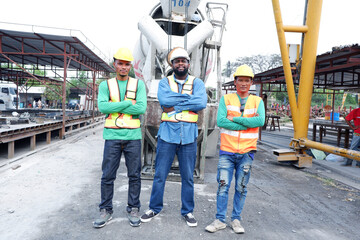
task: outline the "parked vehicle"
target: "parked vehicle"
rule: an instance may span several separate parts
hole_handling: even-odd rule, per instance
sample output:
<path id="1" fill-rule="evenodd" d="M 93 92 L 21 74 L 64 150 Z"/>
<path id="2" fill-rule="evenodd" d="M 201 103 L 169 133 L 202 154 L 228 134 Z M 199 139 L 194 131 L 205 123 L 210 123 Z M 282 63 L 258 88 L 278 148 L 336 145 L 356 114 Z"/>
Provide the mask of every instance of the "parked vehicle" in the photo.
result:
<path id="1" fill-rule="evenodd" d="M 80 105 L 79 104 L 80 101 L 76 99 L 73 99 L 69 101 L 68 106 L 69 109 L 79 110 Z"/>
<path id="2" fill-rule="evenodd" d="M 0 98 L 4 103 L 5 105 L 5 109 L 15 109 L 17 105 L 19 108 L 19 98 L 17 95 L 17 88 L 16 84 L 12 83 L 0 83 Z"/>

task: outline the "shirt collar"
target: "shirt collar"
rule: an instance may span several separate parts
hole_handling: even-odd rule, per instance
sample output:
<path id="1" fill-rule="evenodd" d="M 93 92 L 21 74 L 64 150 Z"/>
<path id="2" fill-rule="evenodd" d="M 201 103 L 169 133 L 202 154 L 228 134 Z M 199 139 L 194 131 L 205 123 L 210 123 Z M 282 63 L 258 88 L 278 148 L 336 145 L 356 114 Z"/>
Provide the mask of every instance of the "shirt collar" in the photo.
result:
<path id="1" fill-rule="evenodd" d="M 177 82 L 179 84 L 183 85 L 188 79 L 189 75 L 188 74 L 186 78 L 185 81 L 181 82 L 178 80 L 176 78 L 175 74 L 173 75 L 175 82 Z"/>

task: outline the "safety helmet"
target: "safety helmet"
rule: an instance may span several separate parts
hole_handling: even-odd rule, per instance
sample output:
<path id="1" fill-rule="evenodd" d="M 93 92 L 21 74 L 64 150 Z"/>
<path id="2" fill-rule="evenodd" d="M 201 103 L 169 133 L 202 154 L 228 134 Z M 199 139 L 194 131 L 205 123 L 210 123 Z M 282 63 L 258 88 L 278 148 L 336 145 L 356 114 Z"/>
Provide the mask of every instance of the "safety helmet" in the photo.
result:
<path id="1" fill-rule="evenodd" d="M 134 60 L 131 50 L 130 50 L 127 48 L 120 48 L 114 55 L 113 57 L 116 59 L 121 60 L 128 61 L 130 62 Z"/>
<path id="2" fill-rule="evenodd" d="M 254 74 L 252 70 L 248 65 L 244 64 L 244 65 L 239 66 L 236 70 L 234 74 L 234 78 L 236 78 L 238 76 L 242 76 L 251 77 L 252 79 L 254 78 Z"/>
<path id="3" fill-rule="evenodd" d="M 190 58 L 188 53 L 184 48 L 180 47 L 177 47 L 173 49 L 169 52 L 167 60 L 170 65 L 172 61 L 177 58 L 184 58 L 188 60 L 189 62 L 190 60 Z"/>

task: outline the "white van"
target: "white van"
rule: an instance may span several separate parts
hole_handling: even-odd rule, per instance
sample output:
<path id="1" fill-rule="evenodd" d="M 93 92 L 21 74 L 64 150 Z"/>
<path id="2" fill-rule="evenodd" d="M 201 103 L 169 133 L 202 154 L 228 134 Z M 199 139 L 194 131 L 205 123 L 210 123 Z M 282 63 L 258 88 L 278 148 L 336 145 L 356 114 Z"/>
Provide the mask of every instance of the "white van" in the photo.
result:
<path id="1" fill-rule="evenodd" d="M 2 83 L 4 82 L 0 83 L 0 100 L 3 100 L 1 102 L 3 102 L 5 106 L 5 109 L 15 109 L 17 104 L 19 106 L 20 101 L 19 100 L 17 94 L 17 88 L 16 84 L 12 83 Z"/>

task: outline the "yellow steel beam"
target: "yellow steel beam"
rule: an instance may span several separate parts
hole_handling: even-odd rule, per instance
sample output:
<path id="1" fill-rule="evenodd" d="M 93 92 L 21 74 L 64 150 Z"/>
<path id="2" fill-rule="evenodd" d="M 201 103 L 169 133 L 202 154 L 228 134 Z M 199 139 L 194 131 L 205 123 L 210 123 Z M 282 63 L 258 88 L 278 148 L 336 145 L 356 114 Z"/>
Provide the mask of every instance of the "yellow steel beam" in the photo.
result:
<path id="1" fill-rule="evenodd" d="M 307 134 L 311 102 L 312 91 L 316 60 L 316 55 L 321 12 L 322 0 L 308 0 L 306 21 L 305 26 L 284 26 L 282 20 L 279 0 L 272 0 L 277 30 L 285 77 L 291 110 L 294 129 L 294 139 L 307 138 Z M 298 101 L 296 99 L 290 63 L 288 50 L 285 36 L 285 32 L 300 32 L 304 33 L 304 37 L 302 57 L 300 77 L 299 92 L 297 97 Z"/>
<path id="2" fill-rule="evenodd" d="M 272 0 L 279 42 L 282 58 L 284 71 L 291 110 L 294 129 L 294 137 L 289 145 L 298 153 L 303 153 L 306 148 L 312 148 L 360 161 L 360 152 L 336 147 L 312 141 L 307 139 L 310 110 L 314 76 L 316 61 L 316 55 L 318 40 L 320 21 L 322 2 L 322 0 L 308 0 L 306 21 L 305 26 L 284 26 L 282 22 L 279 0 Z M 296 101 L 296 97 L 293 82 L 288 49 L 285 37 L 285 32 L 298 32 L 304 34 L 303 49 L 301 63 L 300 82 L 299 84 L 298 101 Z"/>
<path id="3" fill-rule="evenodd" d="M 285 26 L 284 24 L 283 29 L 286 32 L 291 32 L 306 33 L 308 31 L 308 27 L 306 26 L 293 26 L 289 25 Z"/>
<path id="4" fill-rule="evenodd" d="M 320 143 L 316 142 L 306 139 L 300 139 L 300 146 L 305 146 L 308 148 L 312 148 L 320 150 L 334 154 L 353 159 L 357 161 L 360 161 L 360 152 L 358 151 L 350 150 L 336 147 Z"/>
<path id="5" fill-rule="evenodd" d="M 295 135 L 294 133 L 294 138 L 307 138 L 311 101 L 312 94 L 316 60 L 316 56 L 318 41 L 321 11 L 322 4 L 322 0 L 309 0 L 308 5 L 306 23 L 308 27 L 308 31 L 304 36 L 302 60 L 300 77 L 298 99 L 298 103 L 297 116 L 301 116 L 301 121 L 299 121 L 298 128 Z"/>
<path id="6" fill-rule="evenodd" d="M 292 118 L 294 126 L 294 132 L 296 132 L 296 128 L 295 127 L 297 124 L 298 120 L 297 111 L 296 112 L 297 106 L 296 97 L 294 87 L 291 69 L 288 50 L 287 49 L 287 45 L 285 35 L 285 31 L 284 31 L 282 19 L 280 5 L 279 0 L 272 0 L 275 19 L 278 36 L 280 48 L 282 59 L 287 89 L 291 110 Z"/>
<path id="7" fill-rule="evenodd" d="M 305 26 L 284 26 L 282 20 L 279 0 L 272 0 L 276 25 L 283 64 L 283 66 L 291 110 L 294 129 L 294 137 L 289 147 L 293 149 L 298 153 L 304 153 L 305 148 L 312 148 L 320 150 L 360 161 L 360 152 L 351 150 L 344 149 L 308 140 L 307 138 L 308 132 L 308 125 L 309 121 L 312 92 L 316 61 L 316 56 L 319 32 L 320 21 L 322 4 L 322 0 L 308 0 Z M 289 57 L 288 47 L 286 43 L 285 32 L 298 32 L 304 34 L 302 52 L 300 79 L 297 100 L 296 99 Z"/>

